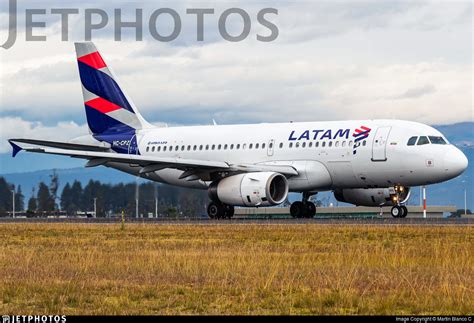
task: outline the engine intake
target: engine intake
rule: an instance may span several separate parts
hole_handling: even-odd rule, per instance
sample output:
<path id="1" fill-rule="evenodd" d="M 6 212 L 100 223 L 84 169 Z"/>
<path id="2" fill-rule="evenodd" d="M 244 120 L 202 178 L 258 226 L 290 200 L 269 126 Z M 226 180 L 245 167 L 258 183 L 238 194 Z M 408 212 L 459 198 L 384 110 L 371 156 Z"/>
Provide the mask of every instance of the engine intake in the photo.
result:
<path id="1" fill-rule="evenodd" d="M 213 182 L 209 187 L 208 193 L 210 198 L 214 201 L 236 206 L 268 206 L 277 205 L 283 202 L 287 197 L 289 189 L 288 181 L 284 175 L 274 172 L 255 172 L 229 176 L 217 182 Z"/>

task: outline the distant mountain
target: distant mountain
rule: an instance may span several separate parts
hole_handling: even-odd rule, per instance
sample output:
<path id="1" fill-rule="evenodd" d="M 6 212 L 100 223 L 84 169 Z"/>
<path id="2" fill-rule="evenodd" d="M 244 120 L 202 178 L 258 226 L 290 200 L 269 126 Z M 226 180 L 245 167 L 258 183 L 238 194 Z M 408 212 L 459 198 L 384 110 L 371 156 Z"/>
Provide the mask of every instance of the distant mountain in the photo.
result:
<path id="1" fill-rule="evenodd" d="M 465 123 L 460 123 L 452 125 L 433 126 L 438 130 L 444 134 L 449 141 L 459 147 L 474 147 L 474 122 L 463 122 Z"/>
<path id="2" fill-rule="evenodd" d="M 452 125 L 434 126 L 446 136 L 449 141 L 459 147 L 466 155 L 469 161 L 468 169 L 459 177 L 443 183 L 427 186 L 428 199 L 428 203 L 434 205 L 457 205 L 459 209 L 464 207 L 464 189 L 467 189 L 467 200 L 468 208 L 474 209 L 474 122 L 467 122 Z M 128 183 L 136 181 L 135 177 L 110 168 L 102 167 L 89 168 L 75 167 L 76 168 L 60 169 L 55 170 L 59 176 L 60 186 L 59 190 L 60 192 L 66 183 L 71 183 L 75 180 L 80 181 L 84 186 L 91 179 L 98 180 L 104 183 Z M 43 181 L 49 184 L 52 169 L 34 171 L 3 174 L 7 181 L 22 186 L 23 193 L 28 198 L 33 187 L 37 188 L 38 182 Z M 342 204 L 335 200 L 332 194 L 328 192 L 319 194 L 317 198 L 323 201 L 325 205 L 332 203 L 335 205 Z M 36 163 L 37 157 L 33 158 L 24 153 L 24 159 L 20 164 L 22 169 L 32 169 L 27 163 Z M 419 188 L 413 188 L 411 197 L 410 204 L 419 204 Z M 65 165 L 72 165 L 83 164 L 83 161 L 71 159 L 67 159 L 68 161 Z M 54 158 L 55 162 L 63 158 L 61 157 L 47 156 L 47 162 Z M 296 194 L 291 194 L 290 199 L 292 201 L 301 198 Z M 12 167 L 3 168 L 3 165 L 0 170 L 5 173 L 4 169 L 12 169 Z M 15 161 L 18 157 L 14 159 L 10 158 L 10 162 Z M 59 165 L 54 163 L 54 167 Z M 146 180 L 139 179 L 142 182 Z"/>

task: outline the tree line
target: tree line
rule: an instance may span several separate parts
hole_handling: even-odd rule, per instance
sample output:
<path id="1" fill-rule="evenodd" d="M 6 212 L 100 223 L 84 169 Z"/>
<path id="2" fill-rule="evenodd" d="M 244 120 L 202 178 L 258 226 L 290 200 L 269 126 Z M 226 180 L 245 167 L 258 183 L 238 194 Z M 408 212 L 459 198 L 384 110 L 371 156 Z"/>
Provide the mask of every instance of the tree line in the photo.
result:
<path id="1" fill-rule="evenodd" d="M 52 174 L 50 184 L 40 182 L 25 205 L 25 198 L 21 190 L 21 186 L 16 187 L 12 184 L 7 182 L 4 178 L 0 176 L 0 215 L 4 216 L 13 209 L 13 189 L 15 193 L 15 210 L 25 212 L 31 216 L 40 216 L 52 214 L 56 214 L 60 211 L 68 215 L 74 215 L 87 213 L 92 214 L 95 205 L 98 217 L 118 215 L 124 212 L 126 216 L 136 216 L 136 200 L 138 196 L 138 212 L 141 217 L 155 216 L 155 211 L 160 216 L 197 216 L 204 215 L 208 199 L 206 191 L 188 189 L 175 187 L 169 185 L 148 182 L 137 185 L 133 183 L 105 184 L 98 181 L 91 180 L 84 186 L 78 181 L 66 184 L 60 194 L 58 193 L 59 181 L 57 174 Z"/>

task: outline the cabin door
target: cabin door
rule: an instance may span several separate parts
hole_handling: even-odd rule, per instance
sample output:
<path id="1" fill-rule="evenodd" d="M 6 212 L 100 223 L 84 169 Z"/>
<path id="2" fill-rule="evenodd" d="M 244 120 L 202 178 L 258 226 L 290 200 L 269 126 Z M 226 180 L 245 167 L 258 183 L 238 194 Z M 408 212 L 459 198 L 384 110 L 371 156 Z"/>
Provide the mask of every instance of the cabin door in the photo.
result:
<path id="1" fill-rule="evenodd" d="M 391 128 L 390 126 L 387 126 L 383 127 L 379 127 L 376 132 L 375 136 L 373 140 L 372 151 L 372 161 L 386 161 L 387 159 L 386 153 L 386 149 L 388 138 Z"/>

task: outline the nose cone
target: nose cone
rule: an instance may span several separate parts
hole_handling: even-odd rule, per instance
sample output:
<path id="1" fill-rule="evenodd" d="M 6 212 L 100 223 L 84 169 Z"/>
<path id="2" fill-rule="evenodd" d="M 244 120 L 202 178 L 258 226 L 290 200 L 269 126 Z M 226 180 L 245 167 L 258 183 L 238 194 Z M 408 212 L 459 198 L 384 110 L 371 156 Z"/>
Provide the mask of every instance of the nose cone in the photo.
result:
<path id="1" fill-rule="evenodd" d="M 450 178 L 454 178 L 464 172 L 468 165 L 468 160 L 462 151 L 454 147 L 451 147 L 455 149 L 449 149 L 444 158 L 444 162 L 445 170 L 447 174 Z"/>

